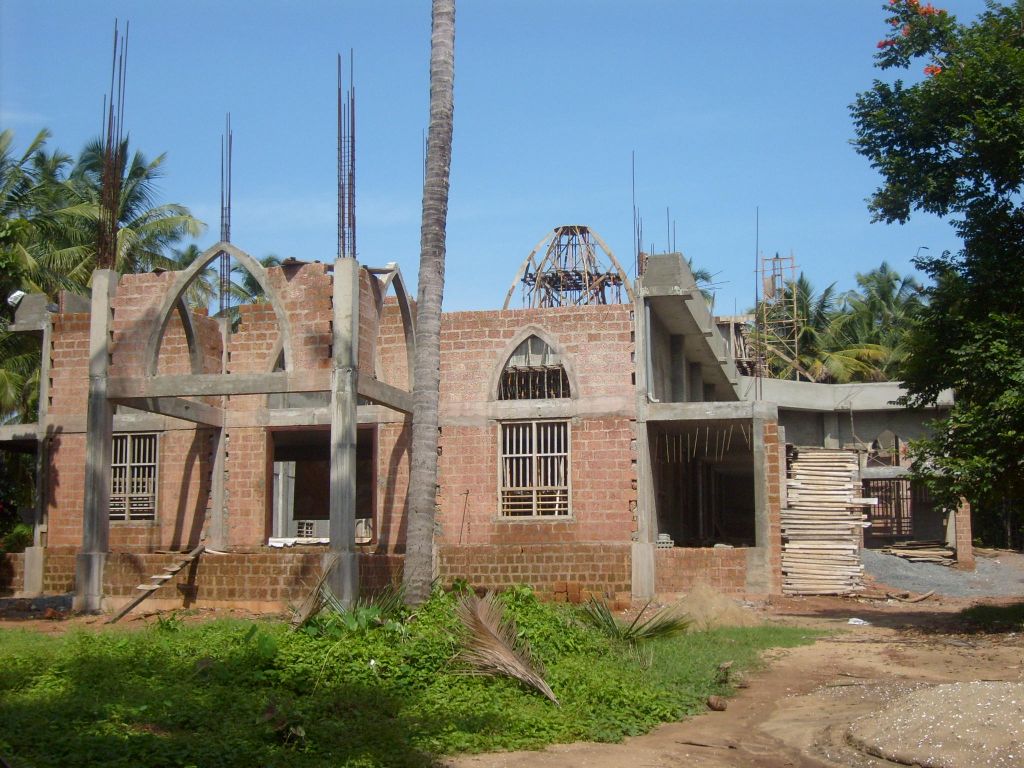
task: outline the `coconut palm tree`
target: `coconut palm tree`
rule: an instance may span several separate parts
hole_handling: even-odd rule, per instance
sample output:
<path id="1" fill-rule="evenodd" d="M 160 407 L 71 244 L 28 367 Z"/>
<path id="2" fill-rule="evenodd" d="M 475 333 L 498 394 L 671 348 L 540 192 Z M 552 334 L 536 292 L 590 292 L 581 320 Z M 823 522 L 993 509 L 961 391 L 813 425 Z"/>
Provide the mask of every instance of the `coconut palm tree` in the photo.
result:
<path id="1" fill-rule="evenodd" d="M 840 299 L 833 283 L 818 294 L 802 272 L 796 280 L 786 285 L 781 300 L 762 304 L 758 312 L 760 322 L 759 339 L 770 375 L 780 378 L 799 378 L 814 382 L 843 383 L 851 381 L 874 381 L 886 378 L 881 366 L 886 357 L 886 350 L 879 344 L 850 337 L 844 330 L 839 307 Z"/>
<path id="2" fill-rule="evenodd" d="M 859 343 L 877 344 L 885 349 L 885 358 L 882 363 L 882 368 L 887 377 L 891 378 L 898 375 L 898 367 L 907 354 L 905 339 L 907 331 L 923 305 L 923 288 L 918 281 L 911 276 L 901 276 L 884 261 L 881 266 L 869 272 L 855 275 L 859 290 L 852 290 L 843 296 L 843 311 L 837 319 L 843 334 Z"/>
<path id="3" fill-rule="evenodd" d="M 173 203 L 157 204 L 156 182 L 163 175 L 162 166 L 167 156 L 163 153 L 151 162 L 140 152 L 136 151 L 123 171 L 116 218 L 118 227 L 114 269 L 120 273 L 141 272 L 157 268 L 174 267 L 169 255 L 172 248 L 185 237 L 199 237 L 206 225 L 193 217 L 187 207 Z M 85 147 L 65 183 L 70 203 L 57 216 L 78 231 L 75 253 L 66 253 L 62 263 L 51 265 L 81 281 L 98 265 L 95 233 L 100 219 L 103 160 L 103 144 L 95 139 Z M 129 156 L 126 139 L 118 151 L 125 157 Z"/>
<path id="4" fill-rule="evenodd" d="M 453 125 L 455 0 L 433 0 L 430 66 L 430 118 L 427 141 L 427 164 L 424 182 L 414 375 L 414 412 L 411 446 L 412 459 L 409 488 L 409 511 L 404 579 L 406 600 L 415 605 L 427 600 L 431 586 L 435 504 L 437 477 L 438 409 L 440 374 L 440 325 L 444 278 L 446 233 Z"/>

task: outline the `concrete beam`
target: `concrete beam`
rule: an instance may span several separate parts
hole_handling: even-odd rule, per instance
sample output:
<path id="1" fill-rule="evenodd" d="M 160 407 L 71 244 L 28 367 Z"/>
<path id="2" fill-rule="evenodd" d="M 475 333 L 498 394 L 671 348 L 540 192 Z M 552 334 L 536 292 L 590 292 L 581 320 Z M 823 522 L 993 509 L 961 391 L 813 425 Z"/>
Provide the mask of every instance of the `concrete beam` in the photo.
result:
<path id="1" fill-rule="evenodd" d="M 903 406 L 895 404 L 896 399 L 907 393 L 899 382 L 858 383 L 854 384 L 830 384 L 761 378 L 761 399 L 775 403 L 780 407 L 792 410 L 815 411 L 887 411 L 906 410 Z M 745 400 L 753 399 L 757 379 L 741 375 L 739 387 L 741 397 Z M 940 394 L 937 404 L 938 408 L 948 408 L 953 406 L 953 390 L 946 390 Z"/>
<path id="2" fill-rule="evenodd" d="M 413 410 L 413 399 L 411 393 L 378 380 L 370 375 L 360 372 L 358 376 L 357 389 L 359 395 L 374 403 L 387 406 L 398 411 L 411 414 Z"/>
<path id="3" fill-rule="evenodd" d="M 218 427 L 224 426 L 224 414 L 221 409 L 207 404 L 176 397 L 142 397 L 138 398 L 111 398 L 112 402 L 139 410 L 172 417 L 205 426 Z"/>
<path id="4" fill-rule="evenodd" d="M 701 402 L 679 403 L 651 403 L 644 406 L 646 421 L 734 420 L 761 418 L 777 420 L 777 409 L 774 404 L 760 401 L 748 402 Z"/>
<path id="5" fill-rule="evenodd" d="M 216 395 L 235 395 L 325 391 L 331 391 L 331 379 L 329 370 L 311 370 L 307 371 L 285 371 L 250 374 L 191 374 L 148 377 L 110 377 L 108 384 L 109 397 L 114 399 L 160 397 L 186 397 Z"/>

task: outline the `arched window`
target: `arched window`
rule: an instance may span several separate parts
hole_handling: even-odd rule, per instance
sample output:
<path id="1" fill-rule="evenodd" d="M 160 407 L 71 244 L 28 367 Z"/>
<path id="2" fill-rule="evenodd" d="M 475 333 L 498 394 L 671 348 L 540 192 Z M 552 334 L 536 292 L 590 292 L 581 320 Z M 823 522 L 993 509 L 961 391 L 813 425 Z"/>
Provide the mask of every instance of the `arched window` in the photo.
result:
<path id="1" fill-rule="evenodd" d="M 526 339 L 513 351 L 502 372 L 499 387 L 498 400 L 519 400 L 561 398 L 567 398 L 571 396 L 568 378 L 560 356 L 546 343 L 535 334 Z"/>

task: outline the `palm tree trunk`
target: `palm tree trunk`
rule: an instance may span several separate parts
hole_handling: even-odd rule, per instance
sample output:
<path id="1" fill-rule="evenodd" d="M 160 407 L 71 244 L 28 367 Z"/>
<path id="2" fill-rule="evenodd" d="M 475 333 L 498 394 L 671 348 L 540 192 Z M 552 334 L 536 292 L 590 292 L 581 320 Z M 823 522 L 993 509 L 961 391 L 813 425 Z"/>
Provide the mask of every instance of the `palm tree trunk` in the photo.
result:
<path id="1" fill-rule="evenodd" d="M 412 446 L 404 583 L 407 602 L 414 605 L 421 603 L 429 596 L 433 573 L 433 542 L 437 481 L 438 411 L 440 372 L 440 327 L 444 277 L 446 230 L 453 124 L 454 45 L 455 0 L 433 0 L 430 69 L 430 121 L 428 130 L 427 165 L 424 183 L 416 329 L 416 351 L 414 368 Z"/>

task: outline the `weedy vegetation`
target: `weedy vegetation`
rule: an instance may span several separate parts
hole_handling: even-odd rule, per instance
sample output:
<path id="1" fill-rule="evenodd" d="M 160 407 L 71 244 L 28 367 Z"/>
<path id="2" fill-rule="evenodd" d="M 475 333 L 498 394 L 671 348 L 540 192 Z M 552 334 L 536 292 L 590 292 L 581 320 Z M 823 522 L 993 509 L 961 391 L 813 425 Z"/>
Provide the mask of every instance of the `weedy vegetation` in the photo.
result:
<path id="1" fill-rule="evenodd" d="M 551 743 L 581 740 L 614 741 L 703 710 L 708 694 L 729 695 L 729 683 L 717 672 L 720 664 L 732 660 L 737 670 L 754 666 L 762 649 L 810 642 L 813 631 L 776 627 L 719 629 L 645 640 L 641 658 L 629 642 L 611 639 L 582 619 L 580 609 L 540 602 L 528 588 L 513 588 L 492 599 L 500 611 L 499 627 L 513 628 L 515 648 L 526 647 L 560 706 L 513 677 L 480 675 L 466 660 L 467 630 L 457 613 L 465 594 L 438 591 L 415 613 L 365 602 L 350 611 L 322 610 L 296 630 L 284 622 L 221 620 L 198 624 L 167 617 L 143 630 L 80 631 L 59 637 L 0 630 L 0 755 L 14 767 L 83 766 L 429 766 L 439 754 L 537 748 Z"/>

